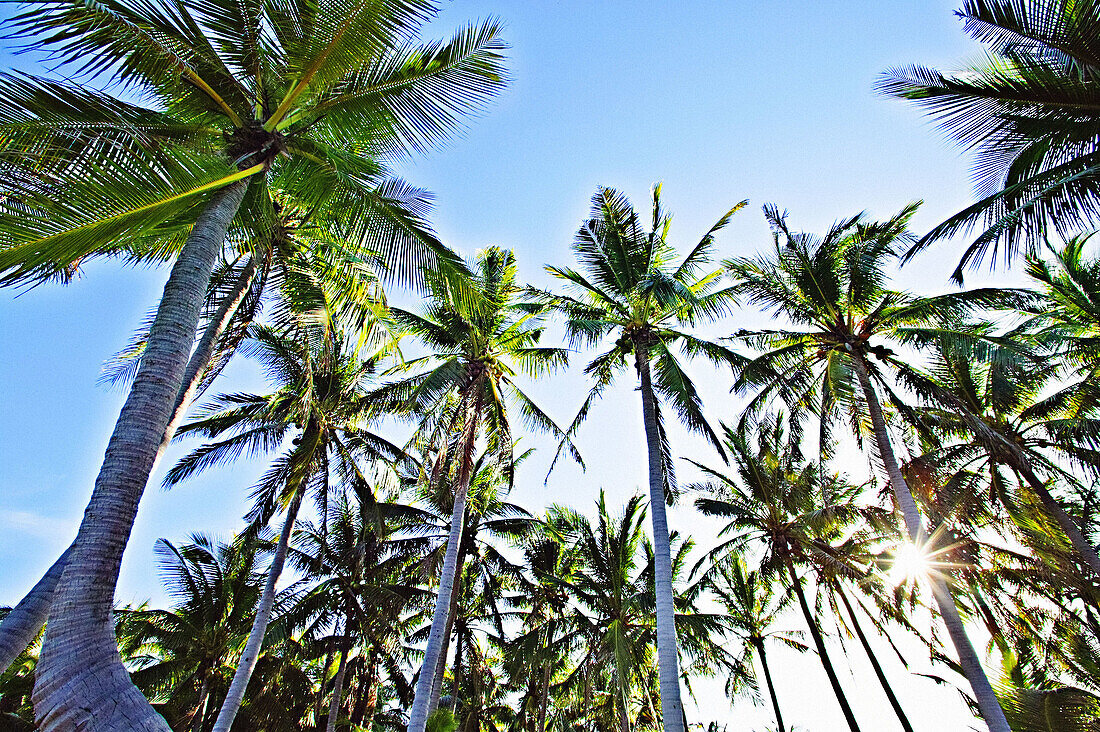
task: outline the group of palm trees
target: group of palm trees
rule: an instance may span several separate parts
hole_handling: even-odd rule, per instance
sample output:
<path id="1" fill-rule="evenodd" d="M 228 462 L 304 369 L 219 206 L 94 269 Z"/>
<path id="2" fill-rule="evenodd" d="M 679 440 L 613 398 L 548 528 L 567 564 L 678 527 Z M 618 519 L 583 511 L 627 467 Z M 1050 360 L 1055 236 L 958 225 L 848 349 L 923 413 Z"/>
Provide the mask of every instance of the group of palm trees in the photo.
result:
<path id="1" fill-rule="evenodd" d="M 779 730 L 787 729 L 768 654 L 777 643 L 817 655 L 850 730 L 861 729 L 826 639 L 837 632 L 858 640 L 902 729 L 914 729 L 871 641 L 910 633 L 951 676 L 991 731 L 1087 729 L 1100 723 L 1100 564 L 1094 481 L 1100 470 L 1100 258 L 1087 253 L 1100 182 L 1100 2 L 972 0 L 961 11 L 967 30 L 990 47 L 989 66 L 951 75 L 920 68 L 887 72 L 881 90 L 927 104 L 955 137 L 977 148 L 987 196 L 920 239 L 908 230 L 916 204 L 883 221 L 853 215 L 819 235 L 793 230 L 778 207 L 765 206 L 775 243 L 766 253 L 715 262 L 718 234 L 745 202 L 735 205 L 685 254 L 674 250 L 659 185 L 644 218 L 620 191 L 600 187 L 574 239 L 575 267 L 547 266 L 560 287 L 533 288 L 518 281 L 514 253 L 491 246 L 464 263 L 429 228 L 427 194 L 394 177 L 387 166 L 442 141 L 506 82 L 498 24 L 465 27 L 448 42 L 421 43 L 416 36 L 437 10 L 430 0 L 275 2 L 271 0 L 27 0 L 8 33 L 51 55 L 66 77 L 0 74 L 0 282 L 26 286 L 74 279 L 89 258 L 173 263 L 158 309 L 106 370 L 130 388 L 75 541 L 0 624 L 0 711 L 7 726 L 51 730 L 407 729 L 684 731 L 691 720 L 680 696 L 699 677 L 721 677 L 729 694 L 767 695 Z M 242 457 L 268 460 L 242 533 L 224 542 L 202 534 L 157 544 L 171 608 L 114 606 L 119 566 L 144 488 L 166 448 L 176 438 L 198 445 L 164 473 L 166 486 Z M 549 434 L 563 456 L 583 464 L 582 424 L 613 384 L 637 386 L 644 428 L 649 496 L 610 507 L 601 491 L 594 516 L 557 504 L 537 516 L 507 500 L 521 461 L 519 428 Z M 988 256 L 1025 264 L 1029 288 L 986 287 L 921 297 L 891 287 L 890 270 L 939 238 L 984 224 L 954 275 Z M 564 428 L 526 392 L 529 381 L 557 376 L 580 350 L 597 349 L 583 370 L 592 389 Z M 690 376 L 699 357 L 748 404 L 726 424 L 714 425 Z M 680 498 L 725 524 L 715 546 L 699 547 L 670 528 L 666 506 Z M 271 390 L 206 396 L 232 356 L 258 359 Z M 672 421 L 706 439 L 714 453 L 687 458 L 678 451 Z M 776 316 L 767 329 L 738 328 L 739 308 L 752 306 Z M 866 449 L 870 476 L 846 475 L 837 454 Z M 390 307 L 386 290 L 415 287 L 421 307 Z M 969 634 L 978 625 L 991 640 L 989 662 Z M 697 481 L 680 485 L 675 468 L 689 463 Z M 564 328 L 564 344 L 546 343 L 553 322 Z"/>

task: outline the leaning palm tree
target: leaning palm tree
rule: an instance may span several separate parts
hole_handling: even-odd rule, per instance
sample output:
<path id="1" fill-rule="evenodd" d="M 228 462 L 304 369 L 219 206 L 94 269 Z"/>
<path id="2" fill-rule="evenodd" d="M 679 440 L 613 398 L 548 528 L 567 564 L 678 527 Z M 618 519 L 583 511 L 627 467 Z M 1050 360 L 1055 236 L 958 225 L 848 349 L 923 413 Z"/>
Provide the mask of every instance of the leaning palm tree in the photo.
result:
<path id="1" fill-rule="evenodd" d="M 4 158 L 0 212 L 0 276 L 7 283 L 35 281 L 55 275 L 98 253 L 156 261 L 179 249 L 128 398 L 117 423 L 73 549 L 66 560 L 37 678 L 36 707 L 44 729 L 133 727 L 162 730 L 164 726 L 130 682 L 114 647 L 109 616 L 119 564 L 140 499 L 171 417 L 194 343 L 204 294 L 230 225 L 244 205 L 249 216 L 237 218 L 262 236 L 274 211 L 268 191 L 273 187 L 301 190 L 319 206 L 345 210 L 350 221 L 373 210 L 371 176 L 384 156 L 441 139 L 464 113 L 478 106 L 500 88 L 500 47 L 495 23 L 460 32 L 452 43 L 417 46 L 411 40 L 436 8 L 428 0 L 363 4 L 350 8 L 340 2 L 287 5 L 230 2 L 153 4 L 115 0 L 90 5 L 68 0 L 34 0 L 10 22 L 10 32 L 68 64 L 74 76 L 155 103 L 148 108 L 69 81 L 7 76 L 3 79 L 0 152 Z"/>
<path id="2" fill-rule="evenodd" d="M 429 297 L 423 314 L 394 308 L 391 313 L 397 325 L 429 350 L 428 355 L 407 361 L 403 368 L 421 371 L 378 390 L 374 396 L 421 420 L 418 440 L 433 457 L 428 470 L 430 482 L 449 480 L 453 496 L 449 534 L 429 636 L 409 720 L 409 732 L 423 732 L 438 699 L 434 691 L 450 614 L 450 600 L 458 570 L 458 561 L 469 490 L 475 470 L 475 450 L 482 439 L 485 451 L 497 461 L 508 484 L 512 479 L 514 462 L 511 417 L 516 409 L 528 425 L 564 439 L 576 458 L 580 459 L 568 438 L 516 382 L 517 369 L 535 378 L 566 364 L 567 349 L 538 346 L 542 334 L 541 307 L 523 301 L 516 277 L 516 262 L 512 253 L 492 246 L 479 252 L 467 296 L 457 294 L 446 278 L 430 272 L 428 276 Z"/>
<path id="3" fill-rule="evenodd" d="M 911 240 L 906 227 L 917 206 L 913 203 L 885 222 L 867 222 L 861 215 L 835 224 L 823 238 L 789 230 L 785 214 L 772 207 L 764 208 L 775 232 L 775 249 L 770 254 L 727 261 L 736 289 L 764 309 L 776 311 L 804 329 L 773 329 L 738 333 L 735 338 L 764 351 L 745 366 L 734 385 L 737 391 L 759 390 L 749 407 L 756 410 L 775 396 L 796 407 L 815 409 L 821 425 L 820 448 L 827 454 L 832 424 L 843 412 L 858 431 L 869 417 L 874 445 L 911 542 L 923 553 L 931 549 L 922 516 L 896 458 L 879 394 L 881 389 L 902 416 L 911 417 L 913 413 L 891 387 L 883 368 L 905 367 L 905 359 L 878 341 L 893 338 L 895 342 L 922 343 L 934 337 L 970 338 L 972 334 L 959 328 L 954 321 L 974 308 L 1010 304 L 1016 293 L 998 290 L 975 290 L 921 299 L 887 288 L 886 266 L 895 260 L 897 246 Z M 944 574 L 930 577 L 933 595 L 985 721 L 994 732 L 1007 732 L 1008 727 L 978 656 L 970 642 Z"/>
<path id="4" fill-rule="evenodd" d="M 322 321 L 290 326 L 281 330 L 255 325 L 247 349 L 258 358 L 278 389 L 269 395 L 229 394 L 215 398 L 201 417 L 181 428 L 180 435 L 202 435 L 214 440 L 184 456 L 166 475 L 165 484 L 172 486 L 209 467 L 233 460 L 245 453 L 256 454 L 277 449 L 288 432 L 297 431 L 289 450 L 280 456 L 254 489 L 255 504 L 251 517 L 256 525 L 266 524 L 278 511 L 286 514 L 250 634 L 214 729 L 219 732 L 227 732 L 240 706 L 263 643 L 273 608 L 276 584 L 282 572 L 294 523 L 306 493 L 314 493 L 322 510 L 327 506 L 334 478 L 346 486 L 369 485 L 357 461 L 360 457 L 396 459 L 402 451 L 365 429 L 370 415 L 367 393 L 373 385 L 374 361 L 362 359 L 356 343 Z"/>
<path id="5" fill-rule="evenodd" d="M 1100 212 L 1100 63 L 1095 40 L 1100 36 L 1100 4 L 1070 0 L 967 0 L 958 14 L 965 22 L 965 31 L 990 48 L 986 63 L 950 74 L 919 66 L 888 70 L 877 86 L 884 93 L 916 101 L 939 119 L 946 133 L 977 152 L 976 172 L 981 199 L 931 230 L 909 252 L 909 257 L 932 242 L 969 230 L 984 220 L 983 231 L 967 248 L 953 276 L 961 282 L 964 268 L 977 265 L 987 256 L 1012 261 L 1022 247 L 1038 245 L 1051 229 L 1066 237 L 1094 225 Z"/>
<path id="6" fill-rule="evenodd" d="M 566 283 L 567 294 L 538 292 L 539 297 L 564 315 L 570 345 L 596 345 L 608 334 L 618 337 L 613 346 L 593 359 L 585 369 L 596 381 L 567 433 L 574 434 L 605 389 L 627 368 L 631 354 L 638 375 L 647 448 L 650 503 L 656 566 L 658 645 L 663 724 L 666 732 L 682 732 L 683 727 L 669 534 L 665 505 L 672 498 L 675 481 L 670 448 L 658 396 L 671 405 L 683 425 L 706 436 L 720 450 L 719 441 L 703 415 L 700 399 L 675 350 L 687 356 L 702 355 L 716 363 L 728 365 L 736 362 L 736 356 L 725 348 L 690 334 L 686 329 L 729 312 L 733 299 L 731 290 L 721 287 L 719 271 L 704 272 L 714 247 L 714 236 L 746 202 L 741 202 L 724 214 L 678 265 L 675 261 L 675 250 L 667 240 L 672 217 L 661 207 L 659 184 L 653 188 L 652 222 L 648 230 L 625 196 L 610 188 L 600 188 L 592 199 L 591 215 L 575 236 L 573 249 L 583 271 L 547 266 L 547 272 Z"/>

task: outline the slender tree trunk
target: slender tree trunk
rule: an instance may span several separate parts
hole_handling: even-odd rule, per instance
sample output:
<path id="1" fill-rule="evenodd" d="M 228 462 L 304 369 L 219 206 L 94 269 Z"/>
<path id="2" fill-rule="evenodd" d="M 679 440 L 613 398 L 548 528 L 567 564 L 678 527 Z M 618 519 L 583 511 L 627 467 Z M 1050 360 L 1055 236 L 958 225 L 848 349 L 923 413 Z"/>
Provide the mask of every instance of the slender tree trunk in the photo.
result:
<path id="1" fill-rule="evenodd" d="M 817 649 L 820 660 L 826 672 L 832 688 L 844 715 L 851 732 L 859 732 L 859 728 L 852 711 L 827 652 L 823 637 L 805 597 L 800 580 L 796 574 L 792 563 L 788 557 L 785 561 L 786 568 L 801 609 Z"/>
<path id="2" fill-rule="evenodd" d="M 302 500 L 304 488 L 300 485 L 295 492 L 288 509 L 278 544 L 267 576 L 265 585 L 251 630 L 212 732 L 228 732 L 243 701 L 247 686 L 259 657 L 272 612 L 276 591 L 276 585 L 284 566 L 291 534 Z"/>
<path id="3" fill-rule="evenodd" d="M 111 614 L 119 568 L 143 492 L 173 412 L 192 348 L 209 280 L 230 223 L 239 208 L 248 184 L 247 179 L 233 183 L 215 193 L 197 220 L 168 278 L 137 374 L 110 439 L 93 492 L 58 585 L 38 666 L 33 696 L 37 724 L 40 730 L 144 730 L 164 732 L 170 729 L 133 684 L 118 653 Z"/>
<path id="4" fill-rule="evenodd" d="M 637 368 L 640 375 L 643 418 L 648 452 L 650 505 L 653 535 L 656 607 L 656 631 L 663 732 L 684 732 L 678 661 L 678 646 L 675 625 L 675 609 L 673 596 L 671 552 L 666 510 L 665 483 L 662 464 L 656 400 L 651 381 L 647 345 L 639 343 L 635 346 Z"/>
<path id="5" fill-rule="evenodd" d="M 854 631 L 871 663 L 875 673 L 902 727 L 905 732 L 913 732 L 913 729 L 896 696 L 864 633 L 853 608 L 847 596 L 839 582 L 836 582 L 836 590 L 851 620 Z"/>
<path id="6" fill-rule="evenodd" d="M 192 720 L 192 732 L 201 732 L 207 709 L 209 697 L 209 688 L 210 672 L 204 674 L 200 692 L 200 698 Z"/>
<path id="7" fill-rule="evenodd" d="M 757 639 L 754 643 L 761 661 L 761 664 L 777 721 L 778 732 L 785 732 L 785 729 L 776 693 L 767 660 L 763 639 Z"/>
<path id="8" fill-rule="evenodd" d="M 471 479 L 473 451 L 481 409 L 479 382 L 470 386 L 479 391 L 468 414 L 464 429 L 461 462 L 454 498 L 450 530 L 430 632 L 409 718 L 408 732 L 425 732 L 431 701 L 434 678 L 450 614 L 450 598 L 455 584 L 460 546 L 469 485 Z"/>
<path id="9" fill-rule="evenodd" d="M 468 547 L 465 534 L 465 522 L 466 518 L 464 515 L 463 532 L 456 568 L 456 578 L 451 593 L 448 612 L 448 621 L 443 638 L 443 645 L 434 671 L 432 688 L 428 711 L 429 716 L 436 711 L 439 705 L 447 660 L 451 640 L 454 635 L 454 628 L 458 612 L 463 570 Z"/>
<path id="10" fill-rule="evenodd" d="M 991 732 L 1010 732 L 1010 728 L 978 657 L 968 637 L 954 600 L 943 576 L 934 571 L 929 577 L 932 592 L 954 646 L 965 675 L 970 683 L 981 714 Z M 877 449 L 890 483 L 896 503 L 905 523 L 910 539 L 918 548 L 926 547 L 928 540 L 919 510 L 897 462 L 887 430 L 884 416 L 861 353 L 852 353 L 852 360 L 862 388 L 871 419 Z"/>
<path id="11" fill-rule="evenodd" d="M 365 671 L 366 692 L 364 693 L 361 684 L 359 690 L 359 696 L 352 712 L 352 723 L 370 731 L 377 699 L 378 673 L 378 658 L 373 646 L 369 653 L 367 667 Z"/>
<path id="12" fill-rule="evenodd" d="M 1039 498 L 1045 510 L 1054 517 L 1079 555 L 1095 573 L 1096 577 L 1100 577 L 1100 557 L 1095 549 L 1084 536 L 1078 524 L 1053 497 L 1047 489 L 1045 484 L 1021 455 L 1014 455 L 1014 468 L 1026 481 Z"/>
<path id="13" fill-rule="evenodd" d="M 457 716 L 459 709 L 459 691 L 461 687 L 463 640 L 463 635 L 465 631 L 464 623 L 460 620 L 456 620 L 455 647 L 456 651 L 453 669 L 452 698 L 451 709 Z M 455 583 L 457 588 L 461 583 L 461 567 L 459 567 L 459 581 Z"/>
<path id="14" fill-rule="evenodd" d="M 314 728 L 319 731 L 320 729 L 320 722 L 324 706 L 323 702 L 328 670 L 331 664 L 332 656 L 334 655 L 335 643 L 333 643 L 326 651 L 324 663 L 322 667 L 320 680 L 317 692 L 314 699 L 314 715 L 315 721 Z"/>
<path id="15" fill-rule="evenodd" d="M 190 359 L 184 373 L 183 387 L 179 390 L 172 417 L 166 429 L 151 470 L 151 474 L 171 441 L 196 392 L 215 345 L 235 313 L 255 275 L 254 262 L 250 259 L 232 292 L 223 300 L 213 318 L 209 321 L 201 339 Z M 47 620 L 56 586 L 63 573 L 71 545 L 47 571 L 31 590 L 0 623 L 0 673 L 7 669 L 18 655 L 31 644 Z"/>
<path id="16" fill-rule="evenodd" d="M 549 689 L 551 678 L 551 665 L 548 660 L 544 665 L 539 704 L 537 724 L 536 728 L 537 732 L 546 732 L 546 721 L 548 702 Z"/>
<path id="17" fill-rule="evenodd" d="M 351 644 L 350 627 L 352 620 L 350 612 L 345 620 L 344 634 L 337 673 L 334 682 L 334 687 L 328 710 L 328 716 L 326 724 L 326 732 L 335 732 L 336 723 L 342 699 L 343 685 L 347 667 L 347 657 L 349 653 Z"/>

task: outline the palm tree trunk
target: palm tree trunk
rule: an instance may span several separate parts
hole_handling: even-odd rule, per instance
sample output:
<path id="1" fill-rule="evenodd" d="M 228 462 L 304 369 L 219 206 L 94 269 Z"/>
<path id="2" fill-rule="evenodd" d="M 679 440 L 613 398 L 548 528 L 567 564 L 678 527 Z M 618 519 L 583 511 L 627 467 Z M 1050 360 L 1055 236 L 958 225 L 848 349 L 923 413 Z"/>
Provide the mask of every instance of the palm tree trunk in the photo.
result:
<path id="1" fill-rule="evenodd" d="M 326 651 L 317 692 L 314 699 L 314 717 L 315 721 L 314 728 L 319 732 L 320 728 L 320 722 L 322 714 L 324 697 L 328 672 L 334 652 L 335 644 L 333 643 Z"/>
<path id="2" fill-rule="evenodd" d="M 243 701 L 247 686 L 259 657 L 272 612 L 276 591 L 276 585 L 284 566 L 291 534 L 302 500 L 304 489 L 299 485 L 290 503 L 276 550 L 272 560 L 251 630 L 212 732 L 228 732 Z"/>
<path id="3" fill-rule="evenodd" d="M 452 691 L 452 699 L 451 708 L 457 717 L 459 710 L 459 691 L 461 687 L 463 640 L 463 636 L 465 631 L 464 624 L 460 620 L 456 620 L 455 647 L 455 657 L 453 670 Z M 460 585 L 461 579 L 461 567 L 460 569 L 459 582 L 456 582 L 456 587 Z"/>
<path id="4" fill-rule="evenodd" d="M 540 694 L 537 724 L 536 728 L 537 732 L 545 732 L 546 728 L 546 720 L 548 704 L 549 689 L 551 678 L 551 665 L 548 660 L 544 666 Z"/>
<path id="5" fill-rule="evenodd" d="M 1014 468 L 1026 481 L 1039 498 L 1044 508 L 1056 521 L 1062 529 L 1079 555 L 1089 566 L 1098 578 L 1100 576 L 1100 557 L 1095 549 L 1084 536 L 1078 524 L 1053 497 L 1047 489 L 1044 483 L 1021 456 L 1017 455 L 1014 458 Z"/>
<path id="6" fill-rule="evenodd" d="M 344 634 L 337 673 L 334 682 L 334 686 L 328 710 L 328 717 L 326 723 L 326 732 L 334 732 L 340 707 L 344 680 L 347 668 L 347 657 L 349 653 L 351 644 L 350 625 L 352 620 L 350 612 L 344 623 Z"/>
<path id="7" fill-rule="evenodd" d="M 37 670 L 33 699 L 40 730 L 144 730 L 166 732 L 169 728 L 131 681 L 118 653 L 111 614 L 120 563 L 135 519 L 139 503 L 174 411 L 192 348 L 207 287 L 229 225 L 243 199 L 248 183 L 246 178 L 216 192 L 198 218 L 170 274 L 150 332 L 140 366 L 111 437 L 91 497 L 56 590 Z"/>
<path id="8" fill-rule="evenodd" d="M 205 672 L 200 691 L 200 696 L 198 704 L 192 720 L 192 732 L 201 732 L 207 709 L 209 697 L 209 688 L 210 672 Z"/>
<path id="9" fill-rule="evenodd" d="M 443 645 L 434 671 L 432 688 L 428 711 L 429 716 L 437 710 L 440 700 L 446 665 L 451 639 L 454 635 L 454 628 L 457 616 L 461 586 L 461 579 L 468 547 L 465 535 L 465 517 L 464 515 L 463 532 L 456 568 L 456 579 L 452 589 L 448 612 L 448 621 L 443 638 Z"/>
<path id="10" fill-rule="evenodd" d="M 777 721 L 777 728 L 778 732 L 784 732 L 785 729 L 776 693 L 768 664 L 766 658 L 766 654 L 763 639 L 757 639 L 754 643 L 761 661 L 761 664 Z"/>
<path id="11" fill-rule="evenodd" d="M 913 729 L 882 669 L 864 633 L 853 608 L 847 596 L 839 582 L 834 586 L 851 620 L 854 631 L 871 663 L 875 673 L 902 727 L 905 732 L 913 732 Z"/>
<path id="12" fill-rule="evenodd" d="M 965 674 L 971 686 L 981 714 L 991 732 L 1010 732 L 1010 728 L 978 657 L 967 635 L 953 597 L 942 575 L 932 572 L 929 577 L 932 592 Z M 896 502 L 904 521 L 911 541 L 918 547 L 924 548 L 928 539 L 917 505 L 898 465 L 886 427 L 885 419 L 862 354 L 852 353 L 852 361 L 860 382 L 871 418 L 876 447 L 885 470 Z"/>
<path id="13" fill-rule="evenodd" d="M 360 697 L 357 701 L 352 713 L 352 723 L 370 730 L 372 726 L 374 711 L 377 702 L 378 672 L 378 660 L 376 652 L 372 646 L 369 653 L 367 666 L 365 672 L 366 693 L 364 693 L 360 683 L 359 692 Z"/>
<path id="14" fill-rule="evenodd" d="M 151 470 L 151 474 L 170 443 L 198 388 L 217 341 L 224 332 L 252 282 L 256 271 L 254 262 L 250 259 L 233 289 L 219 306 L 218 310 L 208 324 L 185 370 L 183 384 L 178 394 L 172 417 L 166 429 Z M 46 621 L 51 608 L 54 590 L 63 573 L 70 546 L 51 566 L 40 580 L 0 623 L 0 673 L 9 668 L 14 659 L 27 648 L 41 630 Z"/>
<path id="15" fill-rule="evenodd" d="M 433 692 L 434 678 L 450 615 L 450 601 L 455 582 L 468 492 L 472 470 L 472 460 L 481 408 L 481 395 L 480 384 L 473 384 L 468 388 L 477 390 L 477 395 L 469 411 L 463 433 L 463 443 L 460 469 L 456 485 L 447 547 L 440 578 L 440 584 L 433 613 L 433 620 L 409 718 L 408 732 L 425 732 Z"/>
<path id="16" fill-rule="evenodd" d="M 683 708 L 681 699 L 678 663 L 678 650 L 672 582 L 671 552 L 666 510 L 665 484 L 655 395 L 652 388 L 647 347 L 639 343 L 636 347 L 636 364 L 640 376 L 643 418 L 648 454 L 650 505 L 653 535 L 656 606 L 656 631 L 663 728 L 664 732 L 683 732 Z"/>
<path id="17" fill-rule="evenodd" d="M 808 626 L 818 652 L 819 658 L 826 672 L 835 695 L 841 707 L 847 723 L 852 732 L 859 732 L 859 728 L 827 652 L 822 634 L 806 600 L 800 580 L 796 574 L 792 561 L 788 557 L 785 561 L 786 568 L 801 609 Z"/>

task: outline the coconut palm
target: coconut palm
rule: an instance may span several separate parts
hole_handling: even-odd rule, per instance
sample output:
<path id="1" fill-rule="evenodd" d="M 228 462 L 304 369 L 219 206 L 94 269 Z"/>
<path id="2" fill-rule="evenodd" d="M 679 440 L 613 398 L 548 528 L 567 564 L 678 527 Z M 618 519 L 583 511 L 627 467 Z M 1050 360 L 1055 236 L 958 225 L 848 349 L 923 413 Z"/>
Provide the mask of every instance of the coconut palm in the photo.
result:
<path id="1" fill-rule="evenodd" d="M 734 474 L 693 462 L 704 472 L 705 481 L 692 487 L 703 494 L 696 501 L 696 507 L 705 514 L 729 521 L 719 533 L 720 543 L 711 553 L 714 563 L 720 567 L 755 544 L 764 550 L 758 572 L 762 578 L 779 580 L 796 597 L 830 684 L 851 730 L 860 729 L 829 656 L 819 622 L 804 594 L 804 577 L 798 573 L 804 567 L 837 562 L 840 556 L 833 545 L 861 512 L 855 501 L 860 489 L 836 479 L 822 476 L 819 466 L 804 461 L 799 446 L 801 436 L 796 430 L 787 435 L 780 420 L 764 420 L 752 432 L 725 427 L 725 446 L 733 461 Z"/>
<path id="2" fill-rule="evenodd" d="M 690 334 L 686 329 L 729 312 L 733 293 L 719 284 L 719 272 L 704 272 L 714 247 L 714 236 L 746 202 L 738 203 L 717 221 L 679 264 L 675 262 L 675 250 L 667 239 L 672 218 L 661 206 L 659 184 L 653 188 L 652 222 L 648 230 L 625 196 L 610 188 L 600 188 L 593 198 L 590 216 L 574 237 L 573 250 L 583 271 L 547 266 L 547 272 L 566 283 L 567 294 L 539 292 L 539 297 L 564 315 L 570 345 L 597 345 L 605 336 L 616 335 L 614 346 L 594 358 L 585 369 L 595 381 L 567 433 L 573 436 L 605 389 L 627 368 L 631 354 L 639 380 L 648 456 L 650 503 L 656 561 L 658 649 L 664 732 L 682 732 L 682 710 L 668 526 L 665 505 L 675 492 L 672 454 L 658 398 L 670 404 L 680 421 L 691 430 L 701 433 L 718 447 L 718 440 L 703 414 L 700 398 L 675 351 L 687 356 L 702 355 L 718 364 L 736 363 L 736 356 L 725 348 Z"/>
<path id="3" fill-rule="evenodd" d="M 72 67 L 72 76 L 152 101 L 151 109 L 69 81 L 7 76 L 2 82 L 4 175 L 0 272 L 6 282 L 30 282 L 54 275 L 90 256 L 107 253 L 156 262 L 180 247 L 129 396 L 118 421 L 85 518 L 61 578 L 60 593 L 43 647 L 35 704 L 45 729 L 79 726 L 164 729 L 128 679 L 114 647 L 109 618 L 119 563 L 139 500 L 170 420 L 193 347 L 204 294 L 227 232 L 243 204 L 250 215 L 237 219 L 262 235 L 272 221 L 271 188 L 301 191 L 304 199 L 356 218 L 373 210 L 372 178 L 380 156 L 433 142 L 452 129 L 458 117 L 493 94 L 500 86 L 498 29 L 492 23 L 460 32 L 453 42 L 419 47 L 410 41 L 435 8 L 430 2 L 397 2 L 346 7 L 340 4 L 175 3 L 163 6 L 114 0 L 92 6 L 63 0 L 30 1 L 11 21 L 10 32 Z"/>
<path id="4" fill-rule="evenodd" d="M 773 584 L 762 577 L 759 571 L 750 569 L 743 557 L 734 554 L 728 560 L 715 565 L 707 573 L 708 589 L 726 612 L 728 632 L 742 642 L 742 650 L 734 660 L 734 665 L 726 684 L 726 693 L 733 695 L 739 693 L 746 687 L 754 689 L 758 686 L 752 666 L 758 656 L 775 716 L 778 732 L 784 732 L 785 727 L 767 659 L 765 641 L 775 640 L 799 651 L 805 652 L 806 646 L 799 641 L 795 632 L 771 629 L 789 598 L 777 597 L 773 590 Z"/>
<path id="5" fill-rule="evenodd" d="M 878 341 L 893 338 L 896 343 L 921 344 L 935 337 L 978 338 L 955 323 L 963 315 L 976 308 L 1020 301 L 1017 292 L 981 289 L 920 299 L 888 288 L 885 267 L 895 259 L 897 246 L 911 240 L 906 227 L 917 206 L 913 203 L 885 222 L 870 222 L 859 216 L 837 223 L 822 237 L 790 231 L 785 216 L 772 206 L 764 208 L 775 233 L 775 250 L 769 254 L 727 261 L 736 289 L 762 308 L 778 312 L 805 330 L 783 329 L 738 332 L 736 338 L 764 351 L 745 366 L 734 385 L 738 391 L 758 390 L 749 409 L 756 409 L 776 396 L 799 408 L 815 409 L 821 425 L 819 444 L 826 455 L 831 427 L 843 410 L 857 431 L 869 420 L 874 444 L 910 540 L 922 552 L 932 551 L 919 509 L 900 470 L 878 392 L 883 391 L 898 412 L 909 419 L 913 411 L 895 394 L 883 369 L 905 366 L 905 359 Z M 932 592 L 983 716 L 992 731 L 1005 732 L 1008 728 L 980 660 L 969 640 L 945 576 L 937 573 L 930 580 Z"/>
<path id="6" fill-rule="evenodd" d="M 988 47 L 989 55 L 984 63 L 949 74 L 916 65 L 888 70 L 878 84 L 879 91 L 918 102 L 939 120 L 946 133 L 978 154 L 975 166 L 980 200 L 931 230 L 909 251 L 910 256 L 932 242 L 970 229 L 984 220 L 982 233 L 968 246 L 953 277 L 961 281 L 964 268 L 978 264 L 987 256 L 1012 261 L 1023 246 L 1039 244 L 1051 229 L 1066 237 L 1096 223 L 1100 189 L 1100 62 L 1095 39 L 1100 36 L 1100 5 L 1072 0 L 967 0 L 958 14 L 965 22 L 965 31 Z"/>
<path id="7" fill-rule="evenodd" d="M 227 731 L 239 708 L 262 645 L 273 606 L 276 584 L 283 568 L 294 523 L 305 494 L 313 493 L 323 510 L 327 505 L 334 478 L 345 486 L 369 484 L 356 461 L 360 458 L 397 458 L 402 451 L 365 429 L 370 414 L 367 393 L 373 385 L 374 361 L 362 359 L 357 345 L 327 323 L 312 322 L 291 324 L 281 330 L 255 325 L 247 349 L 259 359 L 277 390 L 268 395 L 229 394 L 216 397 L 199 418 L 180 429 L 181 436 L 196 434 L 215 439 L 184 456 L 166 475 L 165 484 L 171 486 L 211 466 L 227 463 L 247 453 L 254 455 L 277 449 L 289 431 L 298 432 L 290 448 L 279 457 L 253 490 L 255 502 L 251 517 L 257 525 L 265 525 L 275 513 L 287 512 L 250 635 L 214 730 Z"/>
<path id="8" fill-rule="evenodd" d="M 566 349 L 540 346 L 542 308 L 523 302 L 516 278 L 516 263 L 512 253 L 492 246 L 478 253 L 468 297 L 458 296 L 445 278 L 428 273 L 429 296 L 423 314 L 393 308 L 393 321 L 428 350 L 428 355 L 408 361 L 404 366 L 415 373 L 377 391 L 375 396 L 421 420 L 419 440 L 433 456 L 428 478 L 432 483 L 447 479 L 454 494 L 447 545 L 430 633 L 409 719 L 409 732 L 422 732 L 439 698 L 433 693 L 447 629 L 469 490 L 475 469 L 475 449 L 481 439 L 509 483 L 514 470 L 512 416 L 515 410 L 529 426 L 565 439 L 572 450 L 572 444 L 553 421 L 516 383 L 517 370 L 537 378 L 566 363 Z"/>

